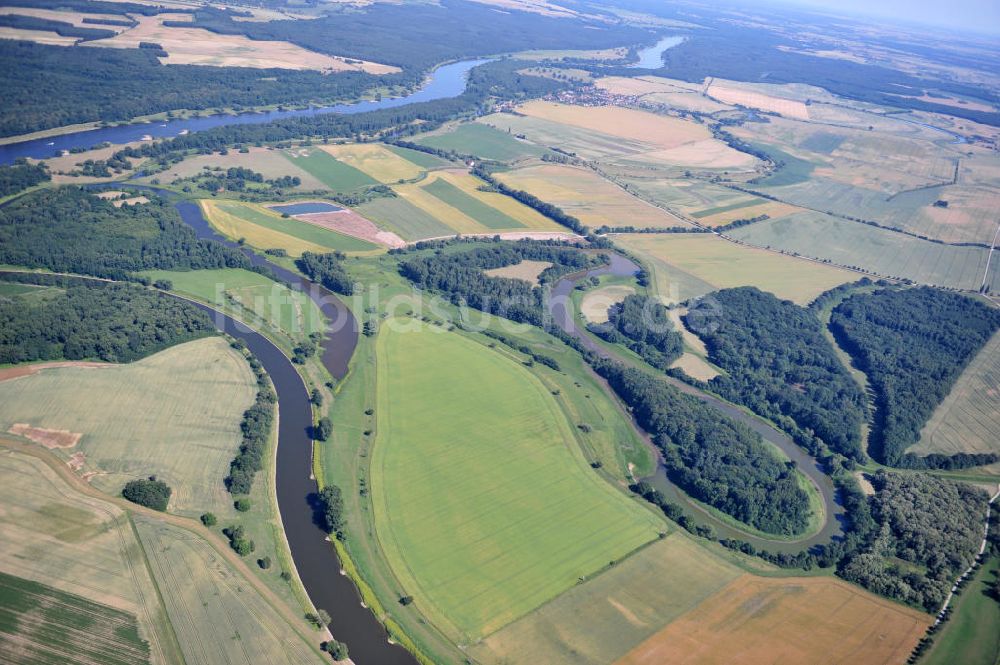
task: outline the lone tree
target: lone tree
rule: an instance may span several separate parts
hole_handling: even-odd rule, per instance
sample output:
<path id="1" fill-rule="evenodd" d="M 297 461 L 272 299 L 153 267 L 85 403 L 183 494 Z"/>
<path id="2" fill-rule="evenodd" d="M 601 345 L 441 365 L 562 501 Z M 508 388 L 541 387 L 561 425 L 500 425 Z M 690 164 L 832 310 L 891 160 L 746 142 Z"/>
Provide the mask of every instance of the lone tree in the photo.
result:
<path id="1" fill-rule="evenodd" d="M 347 645 L 336 640 L 332 640 L 323 644 L 322 649 L 329 653 L 335 661 L 343 661 L 349 658 Z"/>
<path id="2" fill-rule="evenodd" d="M 321 525 L 327 533 L 335 533 L 339 532 L 343 529 L 344 523 L 343 513 L 344 505 L 339 486 L 329 485 L 321 490 L 318 495 L 319 507 L 321 514 Z"/>
<path id="3" fill-rule="evenodd" d="M 327 441 L 332 433 L 332 423 L 328 417 L 319 418 L 319 420 L 314 428 L 314 438 L 320 441 Z"/>
<path id="4" fill-rule="evenodd" d="M 166 511 L 172 491 L 163 481 L 157 480 L 155 476 L 151 476 L 147 479 L 135 480 L 127 482 L 122 492 L 122 496 L 133 503 L 160 511 Z"/>

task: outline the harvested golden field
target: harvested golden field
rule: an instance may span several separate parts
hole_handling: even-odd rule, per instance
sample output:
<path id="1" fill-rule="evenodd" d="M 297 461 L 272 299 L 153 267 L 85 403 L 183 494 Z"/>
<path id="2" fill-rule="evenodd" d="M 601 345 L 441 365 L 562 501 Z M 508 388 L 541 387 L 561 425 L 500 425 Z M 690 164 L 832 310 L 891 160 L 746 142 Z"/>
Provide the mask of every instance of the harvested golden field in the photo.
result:
<path id="1" fill-rule="evenodd" d="M 724 103 L 738 105 L 778 113 L 784 116 L 806 120 L 810 118 L 809 109 L 803 102 L 764 94 L 756 92 L 713 83 L 707 91 L 708 95 Z"/>
<path id="2" fill-rule="evenodd" d="M 646 112 L 612 106 L 586 107 L 543 101 L 533 101 L 520 106 L 518 110 L 528 116 L 649 144 L 653 150 L 667 150 L 699 141 L 711 139 L 711 133 L 704 126 L 676 118 L 660 116 Z"/>
<path id="3" fill-rule="evenodd" d="M 614 94 L 641 96 L 657 93 L 684 92 L 701 91 L 703 86 L 699 84 L 694 84 L 677 80 L 653 76 L 635 77 L 637 78 L 612 76 L 599 79 L 595 82 L 596 87 Z"/>
<path id="4" fill-rule="evenodd" d="M 545 270 L 553 265 L 551 262 L 527 260 L 523 260 L 516 264 L 499 268 L 484 271 L 488 276 L 516 279 L 528 282 L 534 285 L 538 284 L 539 275 Z"/>
<path id="5" fill-rule="evenodd" d="M 27 41 L 49 45 L 56 45 L 69 46 L 75 44 L 79 38 L 67 36 L 63 36 L 51 31 L 31 30 L 0 26 L 0 39 Z"/>
<path id="6" fill-rule="evenodd" d="M 1000 401 L 1000 333 L 997 333 L 980 351 L 961 375 L 946 398 L 941 403 L 922 430 L 920 441 L 906 451 L 919 455 L 934 453 L 954 454 L 961 453 L 1000 453 L 1000 438 L 996 437 L 1000 429 L 1000 410 L 997 405 Z"/>
<path id="7" fill-rule="evenodd" d="M 0 455 L 0 543 L 0 570 L 92 601 L 136 616 L 141 637 L 149 642 L 153 661 L 166 663 L 173 647 L 168 624 L 164 622 L 153 579 L 144 562 L 142 551 L 123 511 L 110 503 L 72 491 L 46 464 L 32 457 L 3 451 Z"/>
<path id="8" fill-rule="evenodd" d="M 677 360 L 672 363 L 670 367 L 680 369 L 689 376 L 696 379 L 707 382 L 721 374 L 714 367 L 701 357 L 690 352 L 684 352 Z"/>
<path id="9" fill-rule="evenodd" d="M 527 191 L 544 201 L 558 206 L 590 228 L 628 226 L 640 228 L 661 228 L 687 225 L 684 221 L 657 207 L 633 196 L 589 169 L 560 165 L 546 164 L 496 174 L 497 178 L 513 188 Z"/>
<path id="10" fill-rule="evenodd" d="M 403 180 L 411 180 L 420 176 L 425 171 L 421 167 L 407 160 L 380 144 L 372 143 L 321 146 L 321 148 L 339 161 L 347 164 L 367 174 L 381 183 L 390 184 Z"/>
<path id="11" fill-rule="evenodd" d="M 702 113 L 714 113 L 733 110 L 733 106 L 718 102 L 707 97 L 699 92 L 679 92 L 657 92 L 646 95 L 642 98 L 646 101 L 667 105 L 674 108 Z"/>
<path id="12" fill-rule="evenodd" d="M 674 532 L 591 579 L 570 589 L 550 602 L 489 636 L 470 650 L 473 656 L 486 663 L 543 663 L 547 665 L 567 665 L 611 663 L 641 644 L 665 625 L 695 608 L 741 574 L 739 569 L 699 545 L 683 532 Z"/>
<path id="13" fill-rule="evenodd" d="M 582 298 L 580 307 L 581 312 L 588 322 L 597 323 L 606 323 L 608 319 L 608 311 L 612 306 L 621 302 L 629 295 L 635 293 L 635 288 L 628 285 L 610 285 L 589 291 Z"/>
<path id="14" fill-rule="evenodd" d="M 191 21 L 191 15 L 184 13 L 167 13 L 154 16 L 135 16 L 140 24 L 108 39 L 85 42 L 87 46 L 126 48 L 137 48 L 140 42 L 153 42 L 161 45 L 169 56 L 160 60 L 165 64 L 186 64 L 234 67 L 277 68 L 333 72 L 359 70 L 374 74 L 386 74 L 400 71 L 397 67 L 369 62 L 349 63 L 344 59 L 308 50 L 288 42 L 252 40 L 242 35 L 223 35 L 199 28 L 171 27 L 162 24 L 166 21 Z"/>
<path id="15" fill-rule="evenodd" d="M 126 29 L 124 26 L 84 23 L 83 18 L 98 19 L 129 20 L 121 15 L 55 10 L 30 7 L 0 7 L 0 15 L 14 15 L 34 17 L 54 21 L 69 23 L 75 26 L 111 31 L 116 33 Z M 69 38 L 75 41 L 76 38 Z"/>
<path id="16" fill-rule="evenodd" d="M 242 413 L 254 401 L 256 382 L 245 360 L 219 336 L 181 344 L 134 363 L 101 368 L 65 367 L 46 369 L 33 375 L 0 382 L 0 429 L 7 432 L 17 424 L 82 434 L 77 444 L 54 451 L 62 458 L 68 460 L 98 488 L 115 496 L 128 480 L 155 474 L 172 486 L 171 510 L 195 515 L 206 510 L 225 510 L 231 501 L 222 482 L 241 440 L 239 427 Z"/>
<path id="17" fill-rule="evenodd" d="M 765 578 L 746 575 L 736 580 L 617 661 L 619 665 L 697 664 L 702 665 L 738 663 L 748 665 L 783 663 L 855 663 L 861 665 L 900 663 L 906 659 L 932 620 L 930 616 L 881 598 L 834 578 Z"/>
<path id="18" fill-rule="evenodd" d="M 657 293 L 669 302 L 676 302 L 703 295 L 714 290 L 745 285 L 751 285 L 804 305 L 826 290 L 843 283 L 857 280 L 857 274 L 850 271 L 773 252 L 737 244 L 709 234 L 625 234 L 616 236 L 615 242 L 646 260 L 652 272 Z"/>

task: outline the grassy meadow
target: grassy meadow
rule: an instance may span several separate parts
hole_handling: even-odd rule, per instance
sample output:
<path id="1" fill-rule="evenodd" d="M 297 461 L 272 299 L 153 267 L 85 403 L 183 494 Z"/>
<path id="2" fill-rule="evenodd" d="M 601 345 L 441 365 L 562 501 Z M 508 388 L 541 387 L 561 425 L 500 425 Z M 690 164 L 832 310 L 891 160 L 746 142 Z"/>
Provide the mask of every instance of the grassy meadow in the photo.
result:
<path id="1" fill-rule="evenodd" d="M 347 163 L 339 161 L 330 154 L 319 148 L 303 148 L 295 151 L 285 152 L 285 156 L 291 164 L 305 171 L 317 179 L 328 189 L 336 193 L 344 193 L 374 185 L 379 184 L 377 180 Z"/>
<path id="2" fill-rule="evenodd" d="M 241 440 L 240 417 L 256 395 L 256 381 L 244 358 L 221 337 L 210 337 L 170 348 L 134 363 L 103 368 L 65 367 L 47 369 L 31 376 L 0 382 L 0 429 L 6 431 L 15 423 L 29 423 L 32 427 L 71 431 L 83 435 L 75 446 L 54 451 L 77 465 L 95 487 L 116 496 L 128 480 L 155 475 L 172 487 L 171 511 L 194 516 L 206 511 L 226 512 L 232 499 L 222 484 Z"/>
<path id="3" fill-rule="evenodd" d="M 995 556 L 985 560 L 983 565 L 952 603 L 952 616 L 935 638 L 935 645 L 921 662 L 927 665 L 951 665 L 955 663 L 978 663 L 991 664 L 1000 662 L 1000 603 L 987 595 L 1000 574 L 1000 557 Z"/>
<path id="4" fill-rule="evenodd" d="M 703 295 L 715 290 L 744 285 L 751 285 L 800 304 L 806 304 L 823 292 L 840 284 L 858 279 L 857 273 L 764 250 L 739 245 L 708 234 L 627 234 L 615 236 L 615 242 L 645 260 L 651 270 L 655 287 L 661 298 L 676 302 Z"/>
<path id="5" fill-rule="evenodd" d="M 307 294 L 294 290 L 261 274 L 242 269 L 225 268 L 208 270 L 178 271 L 153 270 L 141 273 L 152 280 L 169 280 L 172 284 L 172 290 L 210 304 L 235 317 L 250 322 L 286 347 L 293 341 L 326 329 L 326 322 L 319 308 Z"/>
<path id="6" fill-rule="evenodd" d="M 463 641 L 491 633 L 652 539 L 664 528 L 661 520 L 607 483 L 586 464 L 569 423 L 542 383 L 507 357 L 454 333 L 441 335 L 437 328 L 394 332 L 390 326 L 380 333 L 376 408 L 378 439 L 372 458 L 372 493 L 378 538 L 403 589 L 438 628 Z"/>
<path id="7" fill-rule="evenodd" d="M 388 184 L 417 178 L 424 173 L 424 169 L 381 144 L 371 143 L 345 144 L 325 146 L 321 148 L 341 163 L 349 166 L 365 174 L 379 182 Z"/>

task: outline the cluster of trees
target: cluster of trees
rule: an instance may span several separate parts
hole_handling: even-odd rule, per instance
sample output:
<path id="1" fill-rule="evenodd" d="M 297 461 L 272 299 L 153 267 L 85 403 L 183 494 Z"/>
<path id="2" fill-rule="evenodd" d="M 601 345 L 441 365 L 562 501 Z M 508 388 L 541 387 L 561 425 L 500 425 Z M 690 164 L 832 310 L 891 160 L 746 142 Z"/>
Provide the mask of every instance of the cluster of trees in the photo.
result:
<path id="1" fill-rule="evenodd" d="M 544 317 L 543 290 L 523 280 L 488 276 L 483 271 L 516 264 L 523 260 L 547 261 L 555 264 L 541 273 L 539 279 L 544 284 L 564 274 L 597 265 L 596 261 L 578 250 L 557 245 L 527 241 L 497 243 L 469 251 L 412 258 L 399 264 L 401 274 L 421 287 L 445 293 L 457 304 L 463 302 L 474 308 L 520 322 L 542 325 Z"/>
<path id="2" fill-rule="evenodd" d="M 790 535 L 802 532 L 807 526 L 810 513 L 808 496 L 799 485 L 793 464 L 781 462 L 759 435 L 748 427 L 722 415 L 715 409 L 695 398 L 683 394 L 664 380 L 608 360 L 600 359 L 593 362 L 594 369 L 603 377 L 632 411 L 637 421 L 651 436 L 662 453 L 669 477 L 688 494 L 743 522 L 768 533 Z"/>
<path id="3" fill-rule="evenodd" d="M 250 355 L 248 359 L 250 366 L 256 377 L 258 390 L 254 404 L 244 412 L 241 423 L 242 442 L 236 456 L 231 463 L 229 474 L 225 480 L 228 491 L 233 494 L 247 494 L 251 491 L 256 472 L 262 470 L 268 442 L 274 421 L 277 398 L 270 385 L 263 367 L 257 359 Z"/>
<path id="4" fill-rule="evenodd" d="M 345 523 L 344 514 L 344 505 L 340 488 L 334 485 L 328 485 L 316 494 L 315 507 L 319 524 L 327 533 L 339 535 L 342 531 Z"/>
<path id="5" fill-rule="evenodd" d="M 51 179 L 50 175 L 45 164 L 41 163 L 34 165 L 29 164 L 26 160 L 20 160 L 14 164 L 7 166 L 0 166 L 0 198 L 12 195 Z"/>
<path id="6" fill-rule="evenodd" d="M 245 556 L 251 553 L 255 550 L 255 542 L 246 535 L 245 528 L 241 525 L 236 525 L 223 528 L 223 534 L 228 538 L 231 548 L 241 556 Z"/>
<path id="7" fill-rule="evenodd" d="M 698 303 L 685 317 L 685 322 L 706 344 L 710 360 L 726 372 L 708 382 L 711 388 L 728 399 L 744 405 L 788 430 L 797 428 L 816 435 L 833 450 L 859 461 L 864 459 L 861 441 L 861 425 L 866 417 L 866 400 L 864 392 L 847 371 L 824 335 L 821 322 L 808 310 L 752 286 L 720 290 Z"/>
<path id="8" fill-rule="evenodd" d="M 636 353 L 651 365 L 664 370 L 683 353 L 683 338 L 674 328 L 667 309 L 657 299 L 637 294 L 630 294 L 620 303 L 614 305 L 608 310 L 609 321 L 604 324 L 589 324 L 587 329 L 611 343 L 623 344 Z"/>
<path id="9" fill-rule="evenodd" d="M 52 290 L 42 298 L 0 298 L 0 364 L 45 360 L 102 360 L 112 362 L 131 362 L 171 346 L 211 334 L 215 330 L 209 317 L 195 306 L 160 293 L 129 284 L 77 284 L 72 281 L 59 283 L 65 290 Z M 44 281 L 31 274 L 34 281 Z"/>
<path id="10" fill-rule="evenodd" d="M 351 295 L 355 291 L 353 282 L 341 263 L 344 258 L 343 254 L 338 252 L 319 254 L 311 252 L 304 252 L 300 258 L 295 261 L 297 268 L 312 281 L 319 283 L 328 290 L 344 295 Z"/>
<path id="11" fill-rule="evenodd" d="M 840 575 L 877 593 L 920 607 L 929 612 L 937 611 L 957 577 L 971 565 L 977 556 L 982 539 L 987 499 L 986 494 L 978 488 L 920 473 L 903 474 L 881 471 L 872 478 L 876 493 L 870 500 L 873 537 L 867 547 L 844 562 L 839 571 Z"/>
<path id="12" fill-rule="evenodd" d="M 1000 326 L 1000 311 L 962 295 L 929 287 L 886 289 L 850 296 L 833 310 L 829 326 L 839 341 L 866 374 L 875 392 L 875 419 L 869 442 L 870 454 L 884 464 L 917 468 L 930 467 L 950 468 L 989 463 L 996 460 L 996 455 L 916 456 L 905 451 L 919 440 L 921 430 L 937 406 L 947 395 L 964 368 Z"/>
<path id="13" fill-rule="evenodd" d="M 237 250 L 216 242 L 197 238 L 193 229 L 183 223 L 175 209 L 164 200 L 156 198 L 146 205 L 117 207 L 79 188 L 67 186 L 29 193 L 0 208 L 0 263 L 92 275 L 114 279 L 126 279 L 131 272 L 145 269 L 210 268 L 232 267 L 251 268 L 249 259 Z"/>
<path id="14" fill-rule="evenodd" d="M 231 167 L 224 171 L 219 167 L 214 170 L 210 170 L 206 167 L 204 171 L 189 179 L 199 188 L 211 192 L 223 191 L 244 192 L 248 189 L 247 184 L 266 185 L 272 189 L 279 190 L 297 187 L 301 184 L 301 179 L 296 176 L 283 176 L 272 179 L 265 179 L 262 174 L 243 167 Z"/>
<path id="15" fill-rule="evenodd" d="M 148 477 L 150 478 L 128 481 L 122 491 L 122 496 L 132 502 L 161 512 L 166 511 L 172 491 L 168 485 L 154 476 Z"/>

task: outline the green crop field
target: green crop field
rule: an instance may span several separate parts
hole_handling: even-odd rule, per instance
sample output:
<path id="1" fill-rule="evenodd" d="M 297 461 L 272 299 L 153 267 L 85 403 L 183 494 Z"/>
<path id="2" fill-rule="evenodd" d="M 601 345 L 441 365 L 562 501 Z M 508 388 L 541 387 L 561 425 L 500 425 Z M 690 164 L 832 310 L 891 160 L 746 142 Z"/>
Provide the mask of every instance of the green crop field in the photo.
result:
<path id="1" fill-rule="evenodd" d="M 0 660 L 11 665 L 73 664 L 116 665 L 132 665 L 149 661 L 149 647 L 139 636 L 136 617 L 120 610 L 97 603 L 80 596 L 60 591 L 49 586 L 0 572 Z"/>
<path id="2" fill-rule="evenodd" d="M 936 644 L 922 663 L 929 665 L 951 665 L 959 663 L 992 665 L 1000 661 L 1000 603 L 988 595 L 1000 573 L 1000 557 L 994 556 L 985 562 L 971 581 L 967 583 L 962 593 L 953 600 L 953 616 L 935 638 Z"/>
<path id="3" fill-rule="evenodd" d="M 461 124 L 447 132 L 418 138 L 416 143 L 444 150 L 454 150 L 460 153 L 473 154 L 482 158 L 503 161 L 514 161 L 541 155 L 545 150 L 540 147 L 517 139 L 511 134 L 480 123 L 473 122 Z"/>
<path id="4" fill-rule="evenodd" d="M 549 665 L 574 665 L 578 663 L 611 663 L 620 658 L 671 621 L 695 607 L 741 574 L 741 570 L 697 544 L 686 534 L 678 532 L 644 549 L 588 582 L 574 587 L 554 600 L 490 636 L 473 649 L 473 655 L 487 663 L 545 663 Z"/>
<path id="5" fill-rule="evenodd" d="M 252 223 L 292 237 L 337 251 L 348 252 L 362 252 L 378 250 L 377 245 L 329 229 L 291 218 L 283 218 L 278 214 L 264 211 L 251 205 L 233 202 L 219 202 L 215 205 L 223 211 Z"/>
<path id="6" fill-rule="evenodd" d="M 884 276 L 912 279 L 917 282 L 940 286 L 977 290 L 982 282 L 989 250 L 979 247 L 953 246 L 932 242 L 890 231 L 817 213 L 795 213 L 780 219 L 764 221 L 731 231 L 733 237 L 758 246 L 766 246 L 869 270 Z M 993 291 L 1000 289 L 1000 272 L 993 266 L 987 283 Z"/>
<path id="7" fill-rule="evenodd" d="M 361 171 L 339 161 L 324 151 L 317 149 L 313 149 L 292 153 L 284 153 L 290 163 L 315 177 L 331 190 L 337 193 L 344 193 L 365 187 L 379 184 L 376 180 Z"/>
<path id="8" fill-rule="evenodd" d="M 127 481 L 155 474 L 173 488 L 170 510 L 196 515 L 207 510 L 225 511 L 232 500 L 222 483 L 241 440 L 239 425 L 242 413 L 252 403 L 256 392 L 256 381 L 245 360 L 219 336 L 181 344 L 134 363 L 103 368 L 61 367 L 0 383 L 0 429 L 5 431 L 17 422 L 39 428 L 68 431 L 83 434 L 76 445 L 54 451 L 69 461 L 78 460 L 82 472 L 93 474 L 90 483 L 108 493 L 116 496 Z"/>
<path id="9" fill-rule="evenodd" d="M 492 350 L 455 333 L 441 333 L 440 329 L 396 330 L 387 322 L 378 338 L 377 435 L 372 461 L 371 480 L 377 535 L 404 592 L 438 627 L 459 640 L 476 639 L 498 629 L 652 539 L 665 527 L 660 519 L 607 483 L 588 466 L 569 423 L 541 382 L 498 350 Z"/>
<path id="10" fill-rule="evenodd" d="M 938 453 L 951 454 L 962 453 L 1000 453 L 1000 438 L 996 437 L 1000 429 L 1000 411 L 996 400 L 1000 392 L 1000 332 L 990 340 L 970 363 L 923 429 L 919 443 L 907 451 L 919 455 Z"/>
<path id="11" fill-rule="evenodd" d="M 475 198 L 444 179 L 439 178 L 422 187 L 424 190 L 430 193 L 445 203 L 459 210 L 487 228 L 494 229 L 524 228 L 523 224 L 500 211 Z"/>
<path id="12" fill-rule="evenodd" d="M 323 316 L 317 305 L 306 294 L 293 290 L 258 273 L 240 269 L 214 269 L 212 270 L 174 271 L 154 270 L 141 273 L 153 280 L 165 279 L 171 281 L 173 290 L 220 307 L 237 317 L 246 319 L 252 323 L 262 323 L 264 328 L 294 339 L 325 330 L 326 324 Z"/>
<path id="13" fill-rule="evenodd" d="M 435 155 L 420 151 L 387 144 L 385 148 L 412 163 L 426 169 L 435 169 L 449 166 L 450 162 Z"/>
<path id="14" fill-rule="evenodd" d="M 358 207 L 357 212 L 386 229 L 394 232 L 404 239 L 409 241 L 427 238 L 445 236 L 454 234 L 454 230 L 428 213 L 415 206 L 403 198 L 377 198 Z"/>

